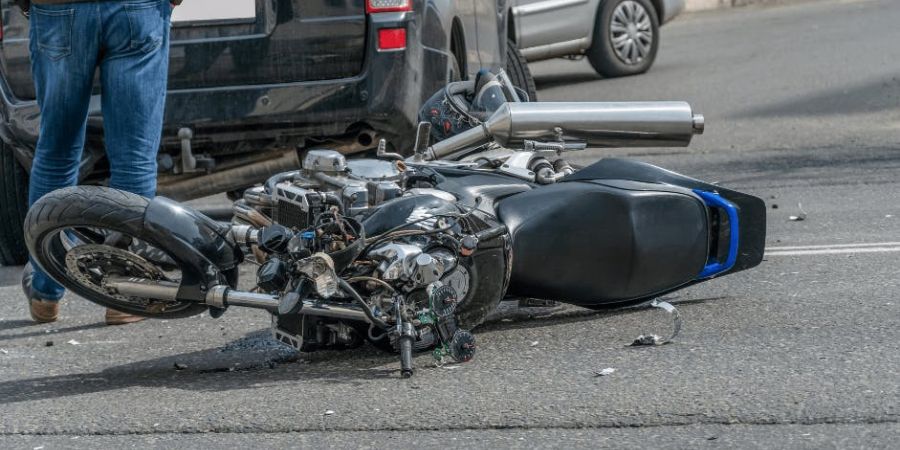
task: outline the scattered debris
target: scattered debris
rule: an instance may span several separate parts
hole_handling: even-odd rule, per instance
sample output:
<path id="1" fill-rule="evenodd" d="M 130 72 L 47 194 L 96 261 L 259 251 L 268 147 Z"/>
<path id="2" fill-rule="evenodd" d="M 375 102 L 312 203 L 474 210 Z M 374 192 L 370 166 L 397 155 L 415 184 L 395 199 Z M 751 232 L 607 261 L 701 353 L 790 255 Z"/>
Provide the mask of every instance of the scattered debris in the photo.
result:
<path id="1" fill-rule="evenodd" d="M 711 436 L 706 439 L 709 441 L 717 440 L 719 438 L 716 436 Z"/>
<path id="2" fill-rule="evenodd" d="M 657 334 L 643 334 L 634 339 L 635 340 L 631 344 L 632 347 L 637 347 L 643 345 L 663 345 L 666 341 L 661 337 Z"/>
<path id="3" fill-rule="evenodd" d="M 649 346 L 660 345 L 665 342 L 660 336 L 656 335 L 640 335 L 629 345 L 634 346 Z"/>
<path id="4" fill-rule="evenodd" d="M 333 415 L 336 413 L 332 410 L 326 410 L 323 414 L 323 416 L 328 416 Z"/>
<path id="5" fill-rule="evenodd" d="M 777 209 L 779 208 L 779 205 L 773 203 L 771 206 L 772 210 Z"/>
<path id="6" fill-rule="evenodd" d="M 188 367 L 187 365 L 179 363 L 180 362 L 175 362 L 174 365 L 174 369 L 178 371 L 181 371 L 187 369 Z"/>
<path id="7" fill-rule="evenodd" d="M 50 347 L 54 346 L 54 341 L 50 340 L 52 341 L 46 341 L 44 345 L 46 346 L 44 347 Z"/>
<path id="8" fill-rule="evenodd" d="M 0 353 L 5 354 L 3 355 L 9 354 L 8 350 L 0 348 Z"/>
<path id="9" fill-rule="evenodd" d="M 606 368 L 600 371 L 594 371 L 595 376 L 598 377 L 603 377 L 608 376 L 616 372 L 617 369 L 613 368 Z"/>
<path id="10" fill-rule="evenodd" d="M 673 320 L 673 330 L 669 338 L 664 338 L 655 334 L 643 334 L 637 337 L 629 346 L 654 346 L 666 344 L 674 339 L 680 332 L 682 325 L 682 320 L 676 308 L 671 304 L 665 301 L 659 300 L 653 300 L 650 304 L 651 307 L 661 309 L 671 315 Z"/>
<path id="11" fill-rule="evenodd" d="M 536 347 L 539 343 L 539 341 L 532 341 L 530 344 L 531 347 Z"/>
<path id="12" fill-rule="evenodd" d="M 892 214 L 889 214 L 885 215 L 885 218 L 892 218 L 893 216 Z"/>
<path id="13" fill-rule="evenodd" d="M 807 215 L 806 211 L 802 208 L 802 203 L 798 203 L 798 208 L 800 212 L 799 215 L 793 215 L 789 217 L 790 222 L 791 221 L 802 221 L 806 220 L 807 216 Z"/>
<path id="14" fill-rule="evenodd" d="M 72 340 L 67 341 L 67 344 L 75 346 L 80 345 L 81 345 L 81 343 L 74 339 L 70 339 Z"/>

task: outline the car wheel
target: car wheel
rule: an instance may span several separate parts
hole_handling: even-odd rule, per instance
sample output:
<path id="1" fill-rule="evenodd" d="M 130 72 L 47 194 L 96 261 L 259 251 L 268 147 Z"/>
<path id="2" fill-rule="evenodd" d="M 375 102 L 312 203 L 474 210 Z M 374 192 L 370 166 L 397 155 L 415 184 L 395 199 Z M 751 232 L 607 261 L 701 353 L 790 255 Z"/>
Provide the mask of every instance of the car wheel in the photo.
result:
<path id="1" fill-rule="evenodd" d="M 644 73 L 652 66 L 658 50 L 659 42 L 659 24 L 657 13 L 648 0 L 607 0 L 601 4 L 596 23 L 592 45 L 587 52 L 588 59 L 596 71 L 605 77 L 619 77 Z"/>
<path id="2" fill-rule="evenodd" d="M 27 203 L 28 182 L 26 173 L 15 158 L 12 150 L 0 140 L 0 265 L 14 265 L 23 264 L 27 258 L 27 251 L 24 239 L 23 227 L 28 208 Z"/>
<path id="3" fill-rule="evenodd" d="M 535 83 L 527 62 L 515 42 L 509 39 L 507 47 L 507 64 L 506 71 L 514 85 L 528 94 L 529 101 L 537 101 L 537 96 Z"/>

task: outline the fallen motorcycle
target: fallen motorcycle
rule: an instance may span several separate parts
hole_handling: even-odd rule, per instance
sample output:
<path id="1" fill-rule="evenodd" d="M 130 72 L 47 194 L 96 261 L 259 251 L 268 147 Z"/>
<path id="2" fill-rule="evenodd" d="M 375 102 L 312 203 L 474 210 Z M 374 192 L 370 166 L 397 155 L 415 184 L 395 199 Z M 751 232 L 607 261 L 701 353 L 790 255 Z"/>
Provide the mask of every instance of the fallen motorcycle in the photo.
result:
<path id="1" fill-rule="evenodd" d="M 207 311 L 216 318 L 234 305 L 271 311 L 275 338 L 301 351 L 354 348 L 368 341 L 379 347 L 399 352 L 403 377 L 413 375 L 412 353 L 431 349 L 438 360 L 471 361 L 477 348 L 472 331 L 507 295 L 552 300 L 593 308 L 613 308 L 643 303 L 684 287 L 757 266 L 762 260 L 765 236 L 765 206 L 760 199 L 642 163 L 608 158 L 578 170 L 564 156 L 589 146 L 685 146 L 703 130 L 703 119 L 684 102 L 608 103 L 522 103 L 501 76 L 451 84 L 424 107 L 414 155 L 405 159 L 382 144 L 373 159 L 349 159 L 329 149 L 308 151 L 299 170 L 275 175 L 262 186 L 249 189 L 234 206 L 235 217 L 230 224 L 215 221 L 186 206 L 164 198 L 149 199 L 103 187 L 74 187 L 50 193 L 33 207 L 26 220 L 27 243 L 36 263 L 73 292 L 101 305 L 147 317 L 180 318 Z M 255 289 L 238 290 L 238 267 L 245 259 L 258 264 Z"/>

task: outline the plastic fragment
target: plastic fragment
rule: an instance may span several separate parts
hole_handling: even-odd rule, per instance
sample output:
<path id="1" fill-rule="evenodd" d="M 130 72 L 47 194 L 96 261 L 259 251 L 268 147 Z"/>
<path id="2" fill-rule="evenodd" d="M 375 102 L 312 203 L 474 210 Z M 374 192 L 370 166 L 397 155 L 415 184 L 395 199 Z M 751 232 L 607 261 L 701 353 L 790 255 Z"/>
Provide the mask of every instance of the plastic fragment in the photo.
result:
<path id="1" fill-rule="evenodd" d="M 789 217 L 790 222 L 791 221 L 802 221 L 806 220 L 807 216 L 807 215 L 806 211 L 802 208 L 802 203 L 798 203 L 798 208 L 800 211 L 799 215 L 793 215 Z"/>
<path id="2" fill-rule="evenodd" d="M 603 377 L 608 376 L 616 372 L 617 369 L 613 368 L 606 368 L 599 371 L 594 371 L 595 376 L 598 377 Z"/>
<path id="3" fill-rule="evenodd" d="M 176 362 L 175 362 L 173 366 L 175 370 L 179 371 L 187 369 L 187 365 Z"/>
<path id="4" fill-rule="evenodd" d="M 54 341 L 50 340 L 52 341 L 46 341 L 44 345 L 46 346 L 44 347 L 50 347 L 54 346 Z"/>
<path id="5" fill-rule="evenodd" d="M 659 345 L 664 341 L 661 337 L 657 335 L 640 335 L 632 342 L 631 346 L 646 346 Z"/>
<path id="6" fill-rule="evenodd" d="M 8 350 L 0 348 L 0 353 L 5 354 L 3 355 L 9 354 Z"/>
<path id="7" fill-rule="evenodd" d="M 67 344 L 75 346 L 80 345 L 81 345 L 81 343 L 74 339 L 70 339 L 72 340 L 67 341 Z"/>
<path id="8" fill-rule="evenodd" d="M 539 341 L 532 341 L 530 344 L 531 347 L 536 347 L 539 343 Z"/>
<path id="9" fill-rule="evenodd" d="M 629 346 L 656 346 L 665 344 L 673 340 L 679 334 L 682 327 L 682 320 L 678 311 L 673 305 L 665 301 L 659 300 L 653 300 L 650 304 L 651 307 L 663 310 L 669 314 L 673 320 L 673 329 L 670 337 L 664 338 L 655 334 L 643 334 L 637 337 Z"/>
<path id="10" fill-rule="evenodd" d="M 323 417 L 324 416 L 334 415 L 336 413 L 332 410 L 327 410 L 323 413 Z"/>

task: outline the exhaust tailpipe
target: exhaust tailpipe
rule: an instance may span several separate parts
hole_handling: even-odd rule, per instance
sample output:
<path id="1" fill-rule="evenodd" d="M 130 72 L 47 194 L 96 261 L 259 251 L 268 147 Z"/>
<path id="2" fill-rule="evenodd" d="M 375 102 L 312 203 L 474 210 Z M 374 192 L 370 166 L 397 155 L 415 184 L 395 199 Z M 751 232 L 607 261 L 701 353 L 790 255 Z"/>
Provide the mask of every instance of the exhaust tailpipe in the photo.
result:
<path id="1" fill-rule="evenodd" d="M 551 141 L 567 140 L 584 142 L 591 147 L 681 147 L 689 145 L 694 134 L 703 134 L 705 123 L 702 115 L 694 114 L 690 105 L 685 102 L 538 102 L 534 103 L 506 103 L 480 126 L 437 143 L 425 150 L 424 159 L 428 160 L 439 159 L 469 147 L 481 145 L 494 141 L 504 146 L 519 146 L 526 140 Z"/>
<path id="2" fill-rule="evenodd" d="M 291 150 L 276 158 L 253 163 L 211 174 L 191 178 L 164 185 L 158 186 L 158 195 L 178 200 L 184 200 L 203 197 L 246 187 L 265 180 L 273 174 L 297 169 L 301 166 L 297 151 Z"/>

